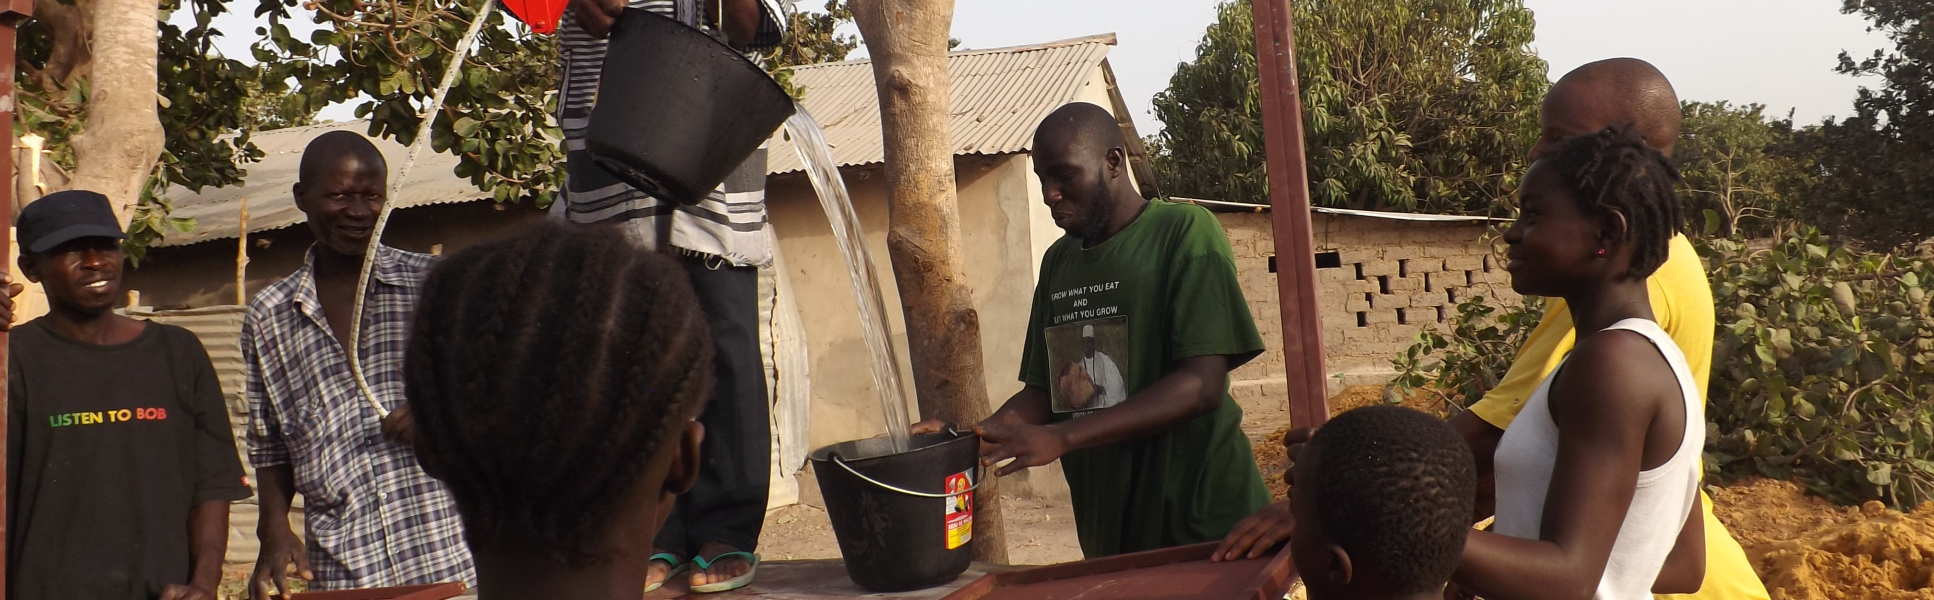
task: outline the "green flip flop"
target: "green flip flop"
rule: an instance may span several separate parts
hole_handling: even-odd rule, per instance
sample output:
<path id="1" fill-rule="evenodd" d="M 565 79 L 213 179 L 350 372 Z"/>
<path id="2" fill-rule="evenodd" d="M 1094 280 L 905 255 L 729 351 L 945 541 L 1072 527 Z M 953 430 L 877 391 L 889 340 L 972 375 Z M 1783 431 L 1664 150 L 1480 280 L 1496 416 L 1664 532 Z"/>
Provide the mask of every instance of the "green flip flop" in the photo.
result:
<path id="1" fill-rule="evenodd" d="M 724 559 L 736 557 L 745 559 L 751 564 L 746 573 L 726 581 L 707 585 L 691 585 L 691 591 L 698 593 L 714 593 L 730 591 L 745 587 L 753 581 L 760 563 L 760 557 L 755 553 L 740 551 L 722 553 L 709 559 L 695 555 L 691 561 L 697 565 L 697 572 L 709 571 L 712 565 Z"/>
<path id="2" fill-rule="evenodd" d="M 650 556 L 647 562 L 664 562 L 671 567 L 664 579 L 656 583 L 648 583 L 644 589 L 644 593 L 649 593 L 663 587 L 665 583 L 679 576 L 690 567 L 690 564 L 683 561 L 676 555 L 669 553 L 658 553 Z"/>

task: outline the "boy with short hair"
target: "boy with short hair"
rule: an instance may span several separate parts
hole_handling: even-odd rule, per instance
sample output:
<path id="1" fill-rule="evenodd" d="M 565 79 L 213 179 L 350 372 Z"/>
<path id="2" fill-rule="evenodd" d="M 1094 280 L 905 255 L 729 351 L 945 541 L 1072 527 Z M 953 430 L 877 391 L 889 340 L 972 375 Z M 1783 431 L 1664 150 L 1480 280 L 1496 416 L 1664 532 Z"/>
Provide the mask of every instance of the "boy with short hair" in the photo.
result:
<path id="1" fill-rule="evenodd" d="M 1312 600 L 1351 599 L 1370 600 L 1437 599 L 1459 564 L 1475 495 L 1475 469 L 1467 447 L 1447 423 L 1424 413 L 1399 406 L 1370 406 L 1346 412 L 1322 427 L 1301 451 L 1292 471 L 1295 491 L 1290 502 L 1298 525 L 1291 539 L 1291 554 Z"/>

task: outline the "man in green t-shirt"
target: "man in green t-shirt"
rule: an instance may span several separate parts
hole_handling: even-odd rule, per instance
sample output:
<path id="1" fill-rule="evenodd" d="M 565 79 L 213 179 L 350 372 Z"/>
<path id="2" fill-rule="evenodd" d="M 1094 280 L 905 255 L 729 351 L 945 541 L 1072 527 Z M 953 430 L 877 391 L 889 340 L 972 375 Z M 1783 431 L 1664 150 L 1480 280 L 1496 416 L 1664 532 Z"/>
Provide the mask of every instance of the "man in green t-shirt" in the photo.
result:
<path id="1" fill-rule="evenodd" d="M 1042 122 L 1034 137 L 1033 160 L 1046 203 L 1065 234 L 1044 255 L 1027 333 L 1020 377 L 1025 386 L 977 428 L 986 465 L 1014 459 L 997 472 L 1001 476 L 1061 459 L 1069 483 L 1083 554 L 1096 557 L 1221 539 L 1237 521 L 1267 504 L 1268 496 L 1240 426 L 1241 411 L 1228 394 L 1227 372 L 1260 354 L 1263 346 L 1240 290 L 1229 244 L 1215 217 L 1198 206 L 1143 199 L 1132 186 L 1123 136 L 1114 117 L 1097 105 L 1076 102 L 1057 109 Z M 1111 386 L 1125 389 L 1125 399 L 1113 403 Z M 931 420 L 915 430 L 939 429 Z"/>

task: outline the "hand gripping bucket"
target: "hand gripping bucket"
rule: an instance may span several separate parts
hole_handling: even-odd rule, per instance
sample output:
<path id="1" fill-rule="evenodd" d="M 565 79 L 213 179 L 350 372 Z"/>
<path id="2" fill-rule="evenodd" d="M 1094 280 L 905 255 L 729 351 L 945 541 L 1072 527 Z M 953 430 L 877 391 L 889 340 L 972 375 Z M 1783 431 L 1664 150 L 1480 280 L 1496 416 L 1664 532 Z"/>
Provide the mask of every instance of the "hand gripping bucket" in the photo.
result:
<path id="1" fill-rule="evenodd" d="M 851 441 L 820 448 L 809 454 L 850 579 L 872 592 L 900 592 L 950 583 L 971 565 L 973 491 L 981 480 L 977 435 L 949 430 L 944 433 L 916 435 L 910 441 L 911 451 L 892 454 L 890 440 L 883 437 Z"/>
<path id="2" fill-rule="evenodd" d="M 644 9 L 630 8 L 617 20 L 611 33 L 597 100 L 590 117 L 586 147 L 594 161 L 617 177 L 655 197 L 688 204 L 698 202 L 721 183 L 766 140 L 794 110 L 793 101 L 770 76 L 731 47 L 694 28 Z"/>

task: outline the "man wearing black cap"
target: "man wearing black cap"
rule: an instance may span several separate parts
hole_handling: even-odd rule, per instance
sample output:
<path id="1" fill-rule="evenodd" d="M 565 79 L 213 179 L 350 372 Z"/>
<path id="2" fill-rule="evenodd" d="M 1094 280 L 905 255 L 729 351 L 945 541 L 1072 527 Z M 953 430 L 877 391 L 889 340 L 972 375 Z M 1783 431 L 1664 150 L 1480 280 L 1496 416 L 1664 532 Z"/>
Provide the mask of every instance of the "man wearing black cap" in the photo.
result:
<path id="1" fill-rule="evenodd" d="M 66 190 L 29 204 L 17 217 L 21 273 L 42 286 L 50 303 L 50 314 L 13 328 L 9 341 L 7 474 L 12 483 L 8 529 L 8 599 L 213 600 L 226 543 L 228 503 L 249 496 L 212 363 L 198 339 L 184 328 L 132 319 L 112 312 L 123 293 L 122 232 L 105 196 L 92 192 Z M 11 319 L 11 302 L 0 302 L 5 318 Z"/>

